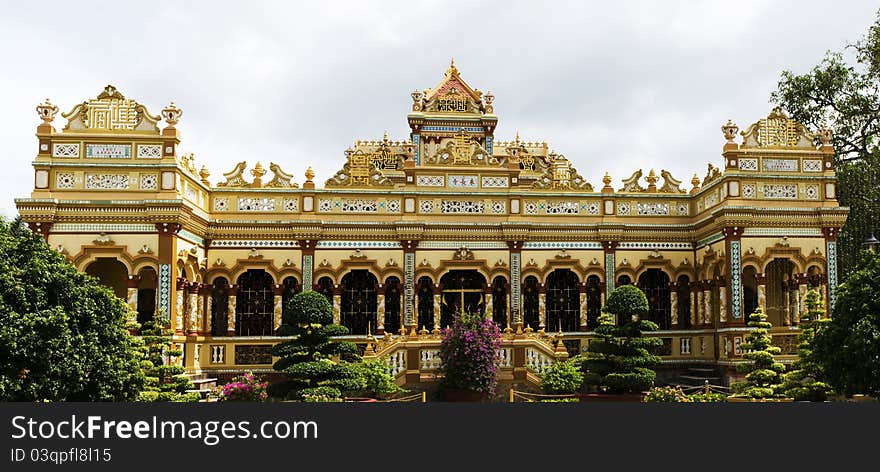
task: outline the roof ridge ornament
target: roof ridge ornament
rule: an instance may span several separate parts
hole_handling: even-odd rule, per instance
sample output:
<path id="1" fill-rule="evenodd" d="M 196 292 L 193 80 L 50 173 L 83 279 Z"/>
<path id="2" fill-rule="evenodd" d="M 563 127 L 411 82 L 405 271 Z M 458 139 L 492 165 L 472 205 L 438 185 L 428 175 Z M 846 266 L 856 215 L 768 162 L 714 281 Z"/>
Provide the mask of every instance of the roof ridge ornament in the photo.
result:
<path id="1" fill-rule="evenodd" d="M 743 139 L 742 147 L 748 148 L 759 147 L 772 147 L 781 148 L 790 147 L 815 149 L 815 144 L 816 137 L 802 124 L 792 119 L 778 106 L 773 108 L 769 115 L 750 125 L 745 131 L 741 132 Z"/>

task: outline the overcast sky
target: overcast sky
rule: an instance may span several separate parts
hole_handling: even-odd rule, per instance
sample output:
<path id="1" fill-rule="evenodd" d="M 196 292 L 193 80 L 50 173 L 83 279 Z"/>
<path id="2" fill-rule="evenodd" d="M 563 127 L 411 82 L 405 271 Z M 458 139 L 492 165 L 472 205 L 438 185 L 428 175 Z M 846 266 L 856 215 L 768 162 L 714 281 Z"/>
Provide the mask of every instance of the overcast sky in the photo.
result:
<path id="1" fill-rule="evenodd" d="M 637 168 L 667 169 L 688 185 L 693 173 L 705 176 L 707 163 L 721 164 L 722 126 L 729 117 L 743 129 L 769 112 L 769 98 L 783 69 L 803 73 L 820 61 L 826 50 L 838 50 L 865 34 L 879 7 L 872 1 L 604 2 L 468 2 L 410 0 L 401 2 L 137 2 L 21 2 L 5 7 L 0 20 L 0 92 L 4 109 L 0 121 L 4 156 L 0 210 L 6 217 L 16 215 L 13 198 L 31 195 L 36 148 L 37 103 L 48 97 L 64 112 L 111 84 L 156 114 L 172 99 L 183 111 L 181 152 L 194 152 L 197 166 L 207 164 L 215 183 L 240 160 L 278 163 L 301 184 L 306 167 L 313 166 L 319 186 L 345 163 L 343 151 L 358 139 L 378 139 L 386 129 L 391 139 L 407 139 L 411 90 L 432 87 L 442 78 L 452 55 L 462 76 L 471 86 L 496 95 L 497 140 L 510 140 L 518 130 L 523 140 L 543 140 L 570 159 L 583 176 L 599 189 L 604 171 L 610 171 L 616 187 Z M 54 124 L 60 129 L 66 121 L 59 116 Z"/>

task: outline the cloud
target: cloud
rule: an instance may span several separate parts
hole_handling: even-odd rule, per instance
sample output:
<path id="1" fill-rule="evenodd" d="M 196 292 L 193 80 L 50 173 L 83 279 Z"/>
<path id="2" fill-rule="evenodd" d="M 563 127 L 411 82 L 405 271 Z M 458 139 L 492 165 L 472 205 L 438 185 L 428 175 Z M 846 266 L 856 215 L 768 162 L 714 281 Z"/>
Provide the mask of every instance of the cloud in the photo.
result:
<path id="1" fill-rule="evenodd" d="M 768 113 L 768 99 L 782 70 L 807 71 L 828 50 L 838 50 L 864 33 L 875 17 L 876 4 L 862 0 L 831 9 L 823 2 L 661 2 L 569 3 L 422 1 L 370 2 L 262 2 L 253 6 L 235 2 L 158 2 L 138 6 L 114 2 L 38 4 L 7 10 L 0 22 L 0 59 L 6 68 L 0 79 L 6 110 L 0 116 L 0 139 L 4 144 L 6 170 L 0 181 L 6 191 L 0 209 L 8 218 L 16 213 L 13 198 L 30 195 L 36 150 L 34 106 L 48 96 L 65 111 L 111 83 L 156 113 L 172 100 L 183 109 L 181 151 L 195 152 L 198 166 L 207 165 L 214 181 L 241 160 L 278 163 L 301 183 L 306 166 L 313 166 L 321 183 L 343 166 L 343 151 L 358 139 L 378 139 L 386 129 L 392 139 L 408 138 L 409 91 L 436 85 L 453 55 L 463 76 L 473 87 L 494 92 L 499 123 L 495 139 L 508 140 L 518 130 L 525 140 L 543 140 L 570 159 L 583 176 L 599 187 L 605 170 L 610 172 L 617 186 L 636 169 L 667 169 L 686 183 L 694 173 L 704 175 L 707 162 L 719 163 L 723 139 L 719 127 L 730 118 L 743 128 Z"/>

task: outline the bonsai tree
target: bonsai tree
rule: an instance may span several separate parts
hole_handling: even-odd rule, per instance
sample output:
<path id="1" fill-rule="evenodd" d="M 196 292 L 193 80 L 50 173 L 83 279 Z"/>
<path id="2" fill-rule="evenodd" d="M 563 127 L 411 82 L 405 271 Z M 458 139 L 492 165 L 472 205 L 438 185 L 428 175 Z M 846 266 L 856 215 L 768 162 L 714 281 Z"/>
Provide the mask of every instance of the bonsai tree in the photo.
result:
<path id="1" fill-rule="evenodd" d="M 576 358 L 554 363 L 542 372 L 541 382 L 540 386 L 544 394 L 569 394 L 577 392 L 582 386 L 584 379 Z"/>
<path id="2" fill-rule="evenodd" d="M 42 237 L 34 234 L 18 219 L 13 222 L 0 221 L 0 401 L 134 401 L 144 386 L 145 378 L 140 366 L 141 355 L 137 339 L 129 335 L 128 327 L 129 308 L 126 303 L 92 277 L 82 273 L 62 255 L 50 248 Z"/>
<path id="3" fill-rule="evenodd" d="M 467 390 L 493 396 L 497 382 L 496 376 L 498 352 L 501 344 L 501 334 L 497 325 L 490 319 L 484 318 L 481 314 L 463 313 L 455 318 L 452 326 L 444 331 L 439 353 L 441 361 L 439 372 L 444 375 L 439 386 L 444 389 L 452 389 Z"/>
<path id="4" fill-rule="evenodd" d="M 773 356 L 781 352 L 780 348 L 772 345 L 768 329 L 772 327 L 762 309 L 758 307 L 749 317 L 748 326 L 755 328 L 746 335 L 742 348 L 747 352 L 742 356 L 752 362 L 737 365 L 737 370 L 741 373 L 746 373 L 745 381 L 733 383 L 731 387 L 736 396 L 758 399 L 776 397 L 782 379 L 781 375 L 785 369 L 784 365 L 776 361 Z"/>
<path id="5" fill-rule="evenodd" d="M 592 339 L 587 348 L 587 352 L 582 358 L 581 367 L 584 372 L 586 385 L 614 393 L 640 392 L 648 390 L 653 386 L 656 375 L 652 368 L 659 364 L 660 358 L 655 355 L 662 345 L 662 339 L 643 336 L 643 332 L 657 330 L 658 326 L 653 322 L 639 319 L 649 311 L 646 295 L 637 287 L 630 285 L 624 285 L 613 290 L 608 298 L 596 330 L 597 337 Z M 618 325 L 612 315 L 616 316 L 624 324 Z"/>
<path id="6" fill-rule="evenodd" d="M 173 364 L 173 360 L 181 356 L 182 352 L 178 349 L 172 349 L 172 330 L 163 309 L 155 314 L 153 319 L 142 326 L 140 332 L 143 345 L 142 350 L 144 356 L 141 365 L 146 377 L 146 386 L 137 399 L 148 402 L 159 401 L 197 401 L 200 397 L 197 392 L 186 392 L 194 388 L 193 384 L 185 374 L 185 367 Z"/>
<path id="7" fill-rule="evenodd" d="M 824 327 L 830 320 L 821 318 L 825 312 L 821 305 L 819 291 L 812 289 L 807 292 L 805 298 L 806 312 L 800 315 L 800 331 L 798 353 L 799 358 L 793 365 L 794 370 L 784 374 L 781 390 L 786 396 L 798 401 L 825 401 L 831 392 L 831 387 L 826 383 L 822 381 L 823 375 L 821 367 L 814 358 L 812 345 L 816 332 Z"/>
<path id="8" fill-rule="evenodd" d="M 825 380 L 839 393 L 846 395 L 867 394 L 876 397 L 880 396 L 880 321 L 880 253 L 866 251 L 855 269 L 838 288 L 836 300 L 830 321 L 815 331 L 812 346 L 812 357 L 820 368 Z"/>
<path id="9" fill-rule="evenodd" d="M 360 360 L 355 344 L 342 341 L 332 341 L 331 337 L 349 334 L 348 328 L 332 323 L 332 305 L 323 295 L 314 291 L 307 291 L 295 295 L 288 300 L 288 309 L 283 312 L 282 324 L 276 332 L 279 336 L 295 336 L 290 340 L 274 345 L 272 355 L 281 357 L 272 367 L 286 374 L 287 380 L 270 385 L 268 391 L 274 397 L 307 401 L 309 396 L 328 400 L 341 399 L 344 392 L 362 390 L 365 386 L 364 378 L 350 362 Z"/>

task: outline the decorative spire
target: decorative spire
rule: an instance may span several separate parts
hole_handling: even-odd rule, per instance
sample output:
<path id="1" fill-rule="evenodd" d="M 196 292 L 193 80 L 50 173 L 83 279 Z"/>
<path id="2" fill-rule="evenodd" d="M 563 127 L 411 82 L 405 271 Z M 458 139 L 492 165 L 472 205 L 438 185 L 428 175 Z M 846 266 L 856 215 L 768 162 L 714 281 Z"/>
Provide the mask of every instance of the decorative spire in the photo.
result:
<path id="1" fill-rule="evenodd" d="M 167 107 L 162 110 L 162 116 L 164 120 L 168 123 L 169 127 L 173 129 L 178 122 L 182 115 L 182 110 L 175 106 L 174 102 L 172 100 Z"/>
<path id="2" fill-rule="evenodd" d="M 250 172 L 254 178 L 252 185 L 254 187 L 261 187 L 262 183 L 261 178 L 266 174 L 266 170 L 262 166 L 259 161 L 255 166 Z"/>
<path id="3" fill-rule="evenodd" d="M 201 182 L 206 185 L 210 187 L 210 182 L 209 184 L 208 178 L 210 175 L 210 173 L 207 168 L 205 164 L 200 168 L 199 174 L 201 178 Z"/>
<path id="4" fill-rule="evenodd" d="M 603 190 L 602 188 L 603 193 L 613 193 L 614 191 L 613 187 L 611 186 L 612 180 L 612 178 L 608 172 L 606 171 L 602 181 L 604 185 Z"/>
<path id="5" fill-rule="evenodd" d="M 36 110 L 39 116 L 45 124 L 49 124 L 53 121 L 55 116 L 59 110 L 57 106 L 51 103 L 49 98 L 46 98 L 44 102 L 36 106 Z"/>
<path id="6" fill-rule="evenodd" d="M 656 192 L 657 190 L 656 184 L 659 179 L 655 173 L 654 169 L 651 169 L 648 176 L 645 178 L 649 185 L 647 191 L 650 192 Z"/>
<path id="7" fill-rule="evenodd" d="M 311 183 L 313 182 L 313 178 L 315 177 L 315 173 L 310 165 L 305 172 L 306 182 Z"/>
<path id="8" fill-rule="evenodd" d="M 823 146 L 831 145 L 833 137 L 833 130 L 829 127 L 823 122 L 821 126 L 817 131 L 818 136 Z"/>
<path id="9" fill-rule="evenodd" d="M 700 186 L 700 179 L 697 174 L 694 174 L 694 175 L 691 181 L 693 187 L 691 191 L 692 194 L 697 192 L 699 190 Z"/>

